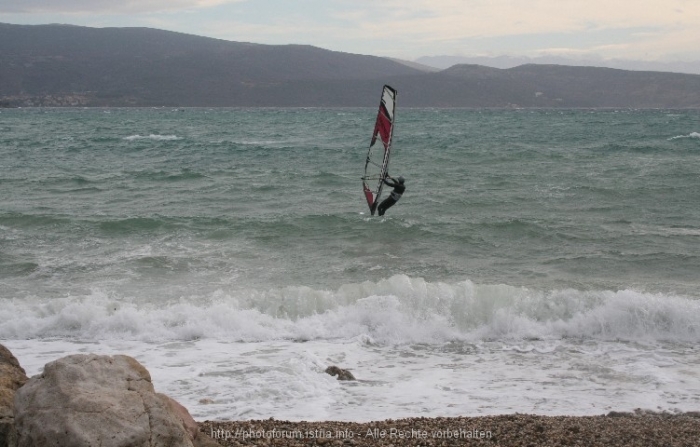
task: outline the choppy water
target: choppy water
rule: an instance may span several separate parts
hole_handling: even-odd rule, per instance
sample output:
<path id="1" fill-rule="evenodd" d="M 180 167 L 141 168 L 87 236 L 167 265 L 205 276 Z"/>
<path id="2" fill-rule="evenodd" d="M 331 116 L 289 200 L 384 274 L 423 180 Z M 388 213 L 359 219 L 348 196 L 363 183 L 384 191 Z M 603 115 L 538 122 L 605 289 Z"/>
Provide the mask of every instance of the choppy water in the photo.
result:
<path id="1" fill-rule="evenodd" d="M 361 191 L 360 177 L 375 109 L 24 109 L 0 111 L 0 337 L 32 375 L 60 355 L 83 352 L 132 354 L 151 370 L 156 388 L 183 402 L 197 418 L 268 418 L 365 420 L 421 415 L 468 415 L 519 412 L 547 414 L 597 414 L 614 409 L 697 410 L 700 403 L 700 206 L 700 111 L 638 110 L 457 110 L 401 109 L 399 102 L 391 174 L 407 177 L 407 193 L 383 218 L 369 217 Z M 321 372 L 329 363 L 351 368 L 360 381 L 342 384 Z"/>

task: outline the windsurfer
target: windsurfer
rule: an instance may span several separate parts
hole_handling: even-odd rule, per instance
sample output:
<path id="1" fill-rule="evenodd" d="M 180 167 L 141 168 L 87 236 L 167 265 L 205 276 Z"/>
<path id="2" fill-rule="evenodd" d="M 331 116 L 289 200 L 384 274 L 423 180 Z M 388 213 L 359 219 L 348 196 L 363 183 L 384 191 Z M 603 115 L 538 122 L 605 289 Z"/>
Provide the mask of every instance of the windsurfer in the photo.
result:
<path id="1" fill-rule="evenodd" d="M 378 208 L 382 210 L 381 214 L 396 202 L 405 188 L 402 186 L 396 190 L 397 181 L 392 178 L 392 182 L 387 183 L 389 162 L 391 153 L 391 147 L 394 124 L 394 119 L 397 91 L 386 84 L 382 91 L 382 95 L 369 148 L 366 157 L 363 180 L 363 193 L 373 216 Z M 392 195 L 392 199 L 381 202 L 382 190 L 385 184 L 396 188 Z"/>
<path id="2" fill-rule="evenodd" d="M 405 180 L 401 175 L 395 179 L 387 174 L 383 181 L 387 186 L 394 188 L 389 197 L 380 203 L 377 209 L 379 216 L 383 216 L 385 212 L 399 200 L 406 189 L 404 184 Z"/>

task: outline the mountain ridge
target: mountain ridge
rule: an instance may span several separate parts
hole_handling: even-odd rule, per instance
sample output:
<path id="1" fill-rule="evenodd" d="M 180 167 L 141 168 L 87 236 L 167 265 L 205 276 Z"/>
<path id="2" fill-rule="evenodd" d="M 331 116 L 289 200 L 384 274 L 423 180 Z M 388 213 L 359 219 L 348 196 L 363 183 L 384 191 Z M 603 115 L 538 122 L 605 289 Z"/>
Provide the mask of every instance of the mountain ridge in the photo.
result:
<path id="1" fill-rule="evenodd" d="M 271 45 L 230 41 L 148 28 L 91 28 L 68 25 L 13 25 L 0 23 L 0 106 L 113 106 L 242 107 L 352 107 L 375 106 L 377 92 L 385 82 L 399 89 L 399 102 L 407 107 L 599 107 L 700 108 L 700 75 L 630 71 L 602 68 L 531 64 L 505 69 L 465 64 L 434 72 L 387 58 L 332 51 L 306 45 Z"/>
<path id="2" fill-rule="evenodd" d="M 527 64 L 548 65 L 589 66 L 604 68 L 613 68 L 634 71 L 653 71 L 692 74 L 700 74 L 700 61 L 650 61 L 627 59 L 604 59 L 599 57 L 585 58 L 578 58 L 554 55 L 532 57 L 518 56 L 445 56 L 422 56 L 411 62 L 440 70 L 445 69 L 454 65 L 467 64 L 483 65 L 488 67 L 505 69 Z"/>

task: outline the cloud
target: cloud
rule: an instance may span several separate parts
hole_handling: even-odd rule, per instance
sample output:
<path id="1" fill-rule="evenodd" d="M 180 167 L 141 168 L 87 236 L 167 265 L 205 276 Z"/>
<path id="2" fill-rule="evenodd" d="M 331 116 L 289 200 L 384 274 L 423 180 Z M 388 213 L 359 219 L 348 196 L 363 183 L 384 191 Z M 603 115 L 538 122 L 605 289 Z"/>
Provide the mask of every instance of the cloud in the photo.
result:
<path id="1" fill-rule="evenodd" d="M 125 14 L 146 13 L 180 11 L 212 7 L 228 3 L 233 3 L 247 0 L 127 0 L 121 1 L 113 0 L 0 0 L 0 13 L 43 14 L 49 13 L 68 14 L 82 13 L 101 14 Z"/>
<path id="2" fill-rule="evenodd" d="M 399 30 L 430 34 L 438 38 L 489 37 L 511 35 L 576 32 L 594 29 L 656 27 L 683 24 L 696 27 L 700 19 L 700 2 L 690 2 L 682 0 L 585 0 L 474 0 L 470 1 L 458 0 L 386 0 L 381 3 L 382 7 L 370 16 L 376 18 L 369 23 L 371 27 L 391 33 Z"/>
<path id="3" fill-rule="evenodd" d="M 590 53 L 599 52 L 609 57 L 621 57 L 630 56 L 652 58 L 671 53 L 697 54 L 697 44 L 700 40 L 700 1 L 694 0 L 431 0 L 384 0 L 380 2 L 366 0 L 338 1 L 347 7 L 337 15 L 357 19 L 355 28 L 343 30 L 346 38 L 373 39 L 396 42 L 413 49 L 435 47 L 443 48 L 443 54 L 460 54 L 479 47 L 481 51 L 496 51 L 502 53 L 523 52 L 525 40 L 532 44 L 549 37 L 550 43 L 542 42 L 528 49 L 531 54 L 547 50 L 551 52 Z M 647 32 L 646 36 L 640 35 L 640 30 Z"/>
<path id="4" fill-rule="evenodd" d="M 0 0 L 0 13 L 19 22 L 29 23 L 74 22 L 88 26 L 131 26 L 144 23 L 173 30 L 238 41 L 274 44 L 301 43 L 342 51 L 408 58 L 431 54 L 516 54 L 532 56 L 543 53 L 579 54 L 598 53 L 605 57 L 641 57 L 651 59 L 666 55 L 698 55 L 700 38 L 700 0 L 365 0 L 16 0 Z"/>

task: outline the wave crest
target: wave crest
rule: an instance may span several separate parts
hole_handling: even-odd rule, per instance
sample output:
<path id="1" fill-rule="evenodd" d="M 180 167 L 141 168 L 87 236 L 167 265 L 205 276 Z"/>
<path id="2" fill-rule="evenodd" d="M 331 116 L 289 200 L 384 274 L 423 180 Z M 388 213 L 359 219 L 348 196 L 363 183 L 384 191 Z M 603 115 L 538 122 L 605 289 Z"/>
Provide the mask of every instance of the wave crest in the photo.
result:
<path id="1" fill-rule="evenodd" d="M 124 140 L 130 141 L 143 140 L 145 139 L 159 141 L 170 141 L 181 140 L 182 138 L 175 135 L 167 135 L 151 134 L 147 136 L 142 136 L 138 134 L 125 137 L 124 136 Z"/>
<path id="2" fill-rule="evenodd" d="M 207 297 L 182 298 L 163 303 L 154 303 L 98 291 L 82 297 L 18 300 L 5 299 L 0 311 L 0 339 L 59 337 L 101 339 L 123 338 L 147 341 L 186 340 L 207 338 L 243 341 L 341 339 L 361 339 L 365 342 L 383 345 L 425 343 L 443 343 L 456 340 L 473 342 L 506 340 L 571 338 L 604 340 L 700 342 L 700 301 L 688 297 L 645 293 L 630 290 L 612 291 L 559 290 L 547 292 L 503 285 L 480 285 L 467 281 L 449 284 L 398 275 L 381 281 L 345 285 L 334 291 L 297 287 L 229 292 L 219 291 Z"/>

